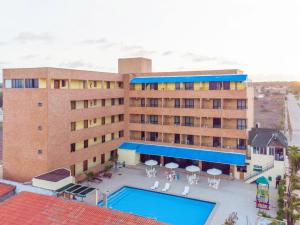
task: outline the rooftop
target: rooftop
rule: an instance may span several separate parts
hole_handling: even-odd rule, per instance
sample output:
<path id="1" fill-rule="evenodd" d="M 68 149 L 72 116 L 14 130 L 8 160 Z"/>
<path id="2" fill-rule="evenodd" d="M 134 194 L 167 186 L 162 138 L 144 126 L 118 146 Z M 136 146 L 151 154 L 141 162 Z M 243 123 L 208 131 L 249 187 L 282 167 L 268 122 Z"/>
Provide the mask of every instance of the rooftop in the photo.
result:
<path id="1" fill-rule="evenodd" d="M 2 183 L 0 183 L 0 197 L 4 196 L 5 195 L 14 190 L 15 190 L 16 187 L 15 186 Z"/>
<path id="2" fill-rule="evenodd" d="M 16 224 L 33 225 L 68 224 L 85 225 L 89 224 L 100 225 L 162 225 L 164 224 L 153 220 L 105 208 L 101 208 L 97 206 L 91 206 L 76 202 L 64 200 L 54 197 L 27 192 L 21 192 L 20 194 L 6 201 L 0 205 L 0 224 Z"/>
<path id="3" fill-rule="evenodd" d="M 285 136 L 280 131 L 276 129 L 264 128 L 252 128 L 250 132 L 249 133 L 249 143 L 251 146 L 260 147 L 266 147 L 274 140 L 281 144 L 282 146 L 287 147 L 287 140 Z"/>
<path id="4" fill-rule="evenodd" d="M 62 168 L 58 169 L 57 169 L 35 177 L 37 179 L 48 181 L 55 182 L 57 182 L 66 178 L 70 176 L 71 176 L 71 172 L 69 170 Z"/>

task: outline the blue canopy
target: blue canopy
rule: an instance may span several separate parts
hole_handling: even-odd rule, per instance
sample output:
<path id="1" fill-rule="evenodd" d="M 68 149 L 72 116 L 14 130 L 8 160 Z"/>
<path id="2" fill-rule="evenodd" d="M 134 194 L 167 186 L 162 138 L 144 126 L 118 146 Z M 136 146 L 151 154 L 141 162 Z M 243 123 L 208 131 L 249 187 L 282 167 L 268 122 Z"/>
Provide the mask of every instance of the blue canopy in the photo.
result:
<path id="1" fill-rule="evenodd" d="M 243 166 L 245 165 L 246 158 L 246 154 L 215 151 L 210 150 L 206 149 L 199 149 L 179 147 L 158 145 L 146 144 L 131 142 L 123 142 L 119 147 L 120 150 L 127 150 L 127 149 L 136 151 L 136 153 L 162 156 L 178 158 L 195 160 L 199 160 L 209 162 Z"/>
<path id="2" fill-rule="evenodd" d="M 237 82 L 241 82 L 247 80 L 247 75 L 245 74 L 228 74 L 226 75 L 205 75 L 197 76 L 199 75 L 173 76 L 161 76 L 141 77 L 137 77 L 130 79 L 130 83 L 134 84 L 141 83 L 163 83 L 194 82 L 224 82 L 228 81 L 228 82 L 232 81 Z"/>

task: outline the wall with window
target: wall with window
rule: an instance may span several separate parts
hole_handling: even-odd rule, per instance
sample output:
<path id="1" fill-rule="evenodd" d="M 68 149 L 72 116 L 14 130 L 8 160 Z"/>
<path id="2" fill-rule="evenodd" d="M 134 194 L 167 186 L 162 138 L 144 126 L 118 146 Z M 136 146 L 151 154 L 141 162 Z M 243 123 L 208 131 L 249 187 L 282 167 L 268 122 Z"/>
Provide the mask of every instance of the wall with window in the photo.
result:
<path id="1" fill-rule="evenodd" d="M 31 78 L 29 79 L 5 79 L 4 84 L 5 82 L 5 88 L 46 88 L 47 84 L 46 86 L 47 82 L 46 79 Z"/>

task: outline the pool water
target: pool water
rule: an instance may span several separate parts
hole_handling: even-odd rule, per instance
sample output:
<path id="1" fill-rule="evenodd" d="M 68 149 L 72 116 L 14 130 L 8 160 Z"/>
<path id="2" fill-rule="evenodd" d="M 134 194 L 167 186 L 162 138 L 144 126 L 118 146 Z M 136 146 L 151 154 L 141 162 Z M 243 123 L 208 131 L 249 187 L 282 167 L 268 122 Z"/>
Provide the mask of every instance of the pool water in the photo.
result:
<path id="1" fill-rule="evenodd" d="M 204 201 L 188 198 L 167 194 L 134 188 L 125 186 L 120 189 L 112 194 L 108 196 L 108 207 L 116 210 L 134 214 L 146 217 L 155 219 L 159 221 L 175 225 L 204 225 L 215 205 L 215 203 Z M 103 207 L 103 202 L 99 202 L 98 206 Z"/>

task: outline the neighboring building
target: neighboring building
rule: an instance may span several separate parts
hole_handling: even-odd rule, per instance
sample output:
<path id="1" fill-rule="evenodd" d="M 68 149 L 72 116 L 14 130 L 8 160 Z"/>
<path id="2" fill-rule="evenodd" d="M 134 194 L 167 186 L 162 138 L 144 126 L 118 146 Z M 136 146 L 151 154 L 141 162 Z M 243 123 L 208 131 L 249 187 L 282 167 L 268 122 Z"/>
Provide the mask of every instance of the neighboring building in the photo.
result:
<path id="1" fill-rule="evenodd" d="M 181 167 L 192 164 L 198 164 L 204 171 L 213 167 L 221 169 L 224 174 L 243 180 L 246 172 L 248 132 L 253 126 L 253 89 L 247 81 L 247 76 L 239 70 L 220 70 L 173 72 L 152 72 L 151 60 L 143 58 L 131 58 L 127 59 L 119 59 L 119 70 L 117 74 L 50 68 L 26 69 L 4 69 L 4 178 L 26 182 L 35 176 L 57 168 L 69 168 L 77 179 L 82 179 L 85 172 L 100 170 L 109 158 L 117 156 L 115 149 L 119 148 L 119 160 L 131 165 L 139 164 L 149 158 L 155 158 L 162 164 L 171 161 L 177 161 Z"/>
<path id="2" fill-rule="evenodd" d="M 33 225 L 37 224 L 41 225 L 52 224 L 63 224 L 67 225 L 80 224 L 114 225 L 155 225 L 161 225 L 165 224 L 152 219 L 150 219 L 106 208 L 101 208 L 97 206 L 92 206 L 73 201 L 65 200 L 54 197 L 28 192 L 23 192 L 1 204 L 0 205 L 0 224 L 20 224 Z"/>
<path id="3" fill-rule="evenodd" d="M 246 181 L 248 183 L 254 182 L 258 176 L 264 176 L 268 178 L 272 186 L 276 186 L 276 179 L 280 178 L 283 179 L 285 173 L 285 169 L 287 165 L 287 158 L 286 153 L 288 145 L 287 138 L 280 131 L 275 129 L 261 128 L 253 128 L 249 133 L 249 142 L 251 154 L 251 159 L 249 167 L 249 173 L 247 174 Z"/>
<path id="4" fill-rule="evenodd" d="M 8 199 L 14 195 L 15 193 L 16 186 L 15 188 L 15 186 L 3 183 L 0 183 L 0 203 Z"/>

